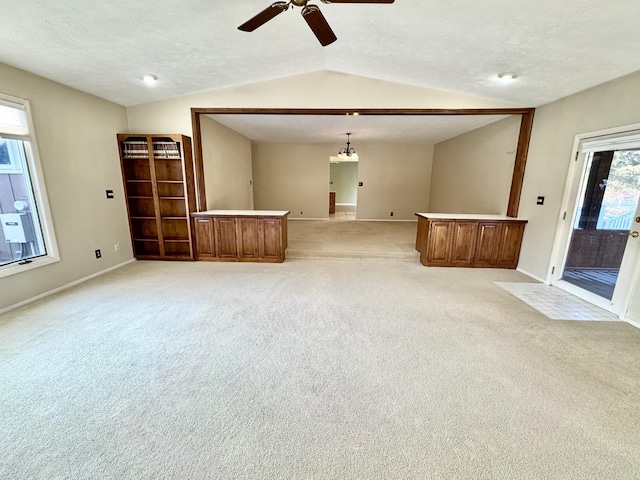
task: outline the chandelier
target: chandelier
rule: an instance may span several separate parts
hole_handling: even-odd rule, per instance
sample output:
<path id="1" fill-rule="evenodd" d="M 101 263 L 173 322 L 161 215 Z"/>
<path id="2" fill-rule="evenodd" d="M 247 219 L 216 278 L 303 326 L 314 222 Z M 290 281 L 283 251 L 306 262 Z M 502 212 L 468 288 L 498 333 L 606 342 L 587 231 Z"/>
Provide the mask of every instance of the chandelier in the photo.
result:
<path id="1" fill-rule="evenodd" d="M 358 155 L 355 150 L 355 149 L 350 146 L 350 138 L 351 132 L 346 133 L 347 137 L 346 147 L 340 149 L 338 153 L 338 157 L 340 161 L 351 162 L 357 162 L 359 159 Z"/>

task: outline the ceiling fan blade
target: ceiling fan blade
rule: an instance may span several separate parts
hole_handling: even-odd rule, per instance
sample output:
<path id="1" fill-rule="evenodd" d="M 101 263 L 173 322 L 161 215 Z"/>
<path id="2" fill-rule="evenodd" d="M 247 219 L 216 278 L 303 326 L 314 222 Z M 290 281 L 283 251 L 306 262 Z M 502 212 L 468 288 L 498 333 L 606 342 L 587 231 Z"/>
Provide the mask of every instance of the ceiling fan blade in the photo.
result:
<path id="1" fill-rule="evenodd" d="M 302 12 L 303 17 L 323 47 L 326 46 L 336 41 L 337 38 L 319 8 L 314 5 L 307 5 Z"/>
<path id="2" fill-rule="evenodd" d="M 281 13 L 287 10 L 289 5 L 287 2 L 276 2 L 271 5 L 243 24 L 238 27 L 239 30 L 247 32 L 251 32 L 261 26 Z"/>
<path id="3" fill-rule="evenodd" d="M 324 3 L 330 4 L 345 3 L 350 3 L 354 4 L 358 3 L 381 4 L 390 4 L 394 3 L 395 0 L 320 0 Z"/>

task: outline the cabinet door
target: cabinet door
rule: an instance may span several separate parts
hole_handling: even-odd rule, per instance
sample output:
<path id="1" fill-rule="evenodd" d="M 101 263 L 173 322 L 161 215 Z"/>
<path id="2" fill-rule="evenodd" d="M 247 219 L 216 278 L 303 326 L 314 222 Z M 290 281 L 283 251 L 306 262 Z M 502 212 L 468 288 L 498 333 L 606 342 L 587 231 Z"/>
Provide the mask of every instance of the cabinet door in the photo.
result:
<path id="1" fill-rule="evenodd" d="M 212 218 L 194 218 L 195 226 L 196 246 L 197 258 L 211 258 L 216 256 L 214 232 L 213 223 L 214 223 Z"/>
<path id="2" fill-rule="evenodd" d="M 501 222 L 479 222 L 478 229 L 475 255 L 474 256 L 474 266 L 479 267 L 491 267 L 495 265 L 500 240 L 501 226 Z"/>
<path id="3" fill-rule="evenodd" d="M 261 220 L 260 225 L 260 231 L 259 254 L 260 258 L 283 261 L 283 245 L 281 221 L 278 219 L 272 219 L 266 218 Z"/>
<path id="4" fill-rule="evenodd" d="M 426 251 L 421 253 L 421 261 L 425 257 L 424 265 L 435 266 L 448 266 L 450 261 L 451 247 L 451 243 L 454 227 L 454 221 L 431 221 L 430 219 L 427 234 L 427 244 Z"/>
<path id="5" fill-rule="evenodd" d="M 259 250 L 258 245 L 258 219 L 241 217 L 236 220 L 237 229 L 238 257 L 250 259 L 258 257 Z"/>
<path id="6" fill-rule="evenodd" d="M 473 262 L 477 235 L 477 222 L 473 221 L 467 222 L 461 222 L 455 221 L 454 226 L 452 244 L 450 258 L 450 265 L 455 266 L 471 266 Z"/>
<path id="7" fill-rule="evenodd" d="M 216 256 L 220 258 L 237 258 L 236 225 L 236 220 L 233 218 L 218 217 L 220 218 L 215 218 L 215 246 Z"/>
<path id="8" fill-rule="evenodd" d="M 513 269 L 517 267 L 525 224 L 518 222 L 504 222 L 501 229 L 495 264 L 495 266 L 502 268 L 511 268 Z"/>

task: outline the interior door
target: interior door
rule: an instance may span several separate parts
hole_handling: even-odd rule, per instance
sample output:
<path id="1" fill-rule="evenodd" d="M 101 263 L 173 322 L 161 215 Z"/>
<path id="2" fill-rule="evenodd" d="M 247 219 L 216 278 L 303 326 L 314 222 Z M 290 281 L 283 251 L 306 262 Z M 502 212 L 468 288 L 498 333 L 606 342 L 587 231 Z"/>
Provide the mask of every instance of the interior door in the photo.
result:
<path id="1" fill-rule="evenodd" d="M 610 146 L 607 150 L 601 147 L 595 151 L 586 152 L 581 184 L 576 202 L 562 268 L 554 274 L 553 283 L 618 315 L 624 315 L 627 306 L 638 264 L 640 245 L 640 149 L 617 149 Z"/>

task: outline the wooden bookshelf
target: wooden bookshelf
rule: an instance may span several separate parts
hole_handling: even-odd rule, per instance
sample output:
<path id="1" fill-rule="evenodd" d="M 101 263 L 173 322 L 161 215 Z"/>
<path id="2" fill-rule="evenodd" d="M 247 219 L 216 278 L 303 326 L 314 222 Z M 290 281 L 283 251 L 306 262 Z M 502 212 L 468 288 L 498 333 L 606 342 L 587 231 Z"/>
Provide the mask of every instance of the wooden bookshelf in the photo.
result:
<path id="1" fill-rule="evenodd" d="M 194 164 L 190 138 L 182 135 L 157 135 L 117 134 L 134 256 L 139 259 L 193 260 L 195 251 L 190 213 L 197 211 L 196 175 L 202 175 L 202 167 Z"/>

